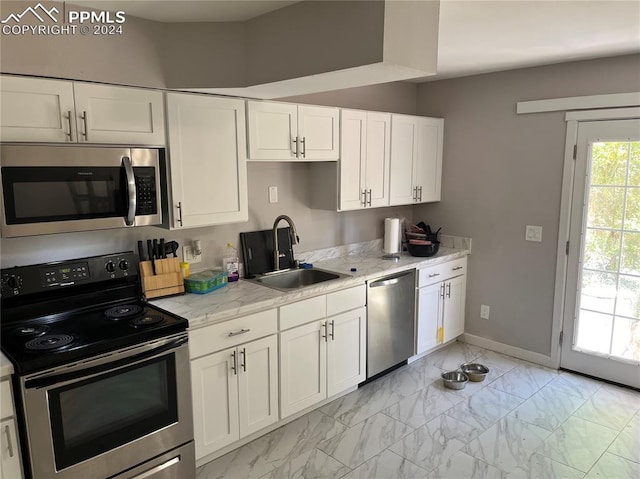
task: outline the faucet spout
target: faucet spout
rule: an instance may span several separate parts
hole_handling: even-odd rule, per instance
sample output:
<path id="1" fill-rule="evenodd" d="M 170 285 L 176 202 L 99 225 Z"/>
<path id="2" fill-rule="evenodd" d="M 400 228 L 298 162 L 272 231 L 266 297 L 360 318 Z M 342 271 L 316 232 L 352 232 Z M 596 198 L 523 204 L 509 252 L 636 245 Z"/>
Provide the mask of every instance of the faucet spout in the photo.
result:
<path id="1" fill-rule="evenodd" d="M 273 225 L 274 251 L 274 270 L 277 271 L 280 269 L 280 258 L 287 256 L 284 253 L 280 254 L 279 248 L 277 230 L 278 224 L 283 220 L 287 222 L 290 228 L 290 232 L 291 244 L 294 245 L 299 243 L 299 239 L 294 222 L 289 216 L 285 215 L 279 215 L 275 220 Z"/>

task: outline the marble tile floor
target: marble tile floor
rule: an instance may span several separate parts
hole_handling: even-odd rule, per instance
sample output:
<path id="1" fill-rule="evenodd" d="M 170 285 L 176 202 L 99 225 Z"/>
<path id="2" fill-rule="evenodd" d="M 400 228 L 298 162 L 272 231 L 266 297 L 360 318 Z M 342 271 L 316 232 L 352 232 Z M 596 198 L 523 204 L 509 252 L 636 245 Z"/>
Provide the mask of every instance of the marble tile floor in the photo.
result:
<path id="1" fill-rule="evenodd" d="M 199 468 L 196 479 L 444 479 L 559 479 L 588 478 L 625 479 L 640 478 L 640 393 L 562 371 L 556 371 L 460 342 L 455 342 L 447 347 L 385 376 Z M 469 360 L 479 362 L 491 368 L 489 376 L 481 383 L 469 383 L 464 390 L 454 391 L 443 388 L 439 374 Z"/>

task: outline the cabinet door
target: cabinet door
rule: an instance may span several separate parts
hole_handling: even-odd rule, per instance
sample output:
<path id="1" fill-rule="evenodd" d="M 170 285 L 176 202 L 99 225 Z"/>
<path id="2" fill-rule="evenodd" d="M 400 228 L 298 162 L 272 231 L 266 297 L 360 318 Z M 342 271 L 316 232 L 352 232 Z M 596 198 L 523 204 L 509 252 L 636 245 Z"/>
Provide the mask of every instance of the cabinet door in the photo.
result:
<path id="1" fill-rule="evenodd" d="M 247 101 L 248 142 L 249 148 L 249 159 L 256 160 L 296 160 L 297 120 L 297 108 L 295 104 Z M 301 150 L 301 145 L 298 143 L 298 154 Z"/>
<path id="2" fill-rule="evenodd" d="M 17 431 L 14 419 L 11 418 L 0 421 L 0 426 L 2 437 L 1 442 L 0 478 L 5 479 L 19 479 L 23 477 L 20 455 L 18 449 Z"/>
<path id="3" fill-rule="evenodd" d="M 317 403 L 327 397 L 326 364 L 327 349 L 326 342 L 326 324 L 324 320 L 291 329 L 280 333 L 280 391 L 281 417 L 284 418 Z"/>
<path id="4" fill-rule="evenodd" d="M 417 141 L 418 146 L 417 153 L 414 184 L 419 188 L 418 197 L 420 202 L 440 201 L 441 195 L 442 155 L 443 129 L 444 120 L 435 118 L 418 118 Z"/>
<path id="5" fill-rule="evenodd" d="M 417 121 L 416 117 L 401 115 L 391 115 L 392 120 L 391 129 L 390 184 L 390 205 L 396 205 L 411 204 L 415 202 L 415 185 L 413 181 L 414 175 L 415 164 L 417 153 Z"/>
<path id="6" fill-rule="evenodd" d="M 298 105 L 298 135 L 300 152 L 298 159 L 315 160 L 337 160 L 339 152 L 339 110 L 336 108 Z"/>
<path id="7" fill-rule="evenodd" d="M 278 391 L 277 346 L 277 335 L 273 335 L 263 339 L 242 345 L 238 347 L 239 360 L 238 373 L 239 395 L 239 417 L 240 437 L 244 437 L 273 423 L 278 420 Z"/>
<path id="8" fill-rule="evenodd" d="M 239 439 L 238 394 L 237 366 L 238 360 L 236 348 L 232 348 L 191 361 L 192 390 L 193 394 L 194 434 L 196 452 L 196 458 L 201 458 Z"/>
<path id="9" fill-rule="evenodd" d="M 74 94 L 76 110 L 76 119 L 78 126 L 78 142 L 105 143 L 139 145 L 154 145 L 161 146 L 165 145 L 164 114 L 163 97 L 160 91 L 84 83 L 74 83 Z"/>
<path id="10" fill-rule="evenodd" d="M 390 165 L 391 115 L 386 113 L 380 113 L 368 112 L 367 117 L 366 136 L 365 179 L 364 183 L 368 193 L 369 206 L 376 207 L 389 206 L 389 181 Z"/>
<path id="11" fill-rule="evenodd" d="M 169 93 L 167 99 L 169 138 L 169 157 L 171 177 L 173 228 L 207 226 L 248 220 L 245 123 L 244 101 L 193 94 Z"/>
<path id="12" fill-rule="evenodd" d="M 364 164 L 366 152 L 366 133 L 367 113 L 362 111 L 347 110 L 343 109 L 341 113 L 341 139 L 339 168 L 340 172 L 340 210 L 352 210 L 364 208 L 365 171 Z"/>
<path id="13" fill-rule="evenodd" d="M 443 314 L 444 342 L 455 338 L 464 332 L 465 303 L 466 293 L 466 275 L 462 275 L 447 281 L 445 285 L 444 316 Z"/>
<path id="14" fill-rule="evenodd" d="M 438 331 L 441 322 L 444 287 L 444 283 L 440 282 L 418 289 L 417 335 L 417 343 L 416 348 L 417 354 L 424 353 L 439 344 Z"/>
<path id="15" fill-rule="evenodd" d="M 0 81 L 0 141 L 66 142 L 77 141 L 74 111 L 73 87 L 71 82 L 64 81 L 6 76 L 1 76 Z"/>
<path id="16" fill-rule="evenodd" d="M 328 318 L 327 325 L 329 338 L 327 345 L 327 395 L 330 397 L 351 387 L 355 386 L 366 379 L 366 308 L 359 309 Z"/>

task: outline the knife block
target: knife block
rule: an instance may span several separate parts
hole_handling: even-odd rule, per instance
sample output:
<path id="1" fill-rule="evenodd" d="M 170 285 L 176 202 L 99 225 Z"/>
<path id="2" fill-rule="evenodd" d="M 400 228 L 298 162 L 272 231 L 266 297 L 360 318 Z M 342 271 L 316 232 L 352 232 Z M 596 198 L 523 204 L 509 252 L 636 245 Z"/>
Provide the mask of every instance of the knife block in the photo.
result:
<path id="1" fill-rule="evenodd" d="M 166 259 L 160 259 L 152 261 L 144 261 L 140 262 L 140 268 L 142 279 L 142 288 L 147 299 L 185 293 L 184 282 L 180 266 L 179 258 L 168 258 Z M 153 266 L 155 265 L 156 274 L 153 273 Z"/>

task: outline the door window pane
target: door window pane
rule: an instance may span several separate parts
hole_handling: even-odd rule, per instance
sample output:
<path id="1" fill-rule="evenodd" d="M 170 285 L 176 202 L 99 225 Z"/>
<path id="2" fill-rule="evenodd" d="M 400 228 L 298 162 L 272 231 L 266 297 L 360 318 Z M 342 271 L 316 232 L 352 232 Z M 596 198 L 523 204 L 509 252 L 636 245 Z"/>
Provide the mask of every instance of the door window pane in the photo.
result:
<path id="1" fill-rule="evenodd" d="M 616 272 L 618 271 L 620 248 L 620 232 L 616 231 L 599 230 L 587 229 L 585 238 L 584 267 L 588 269 Z"/>
<path id="2" fill-rule="evenodd" d="M 640 186 L 640 142 L 636 141 L 634 142 L 630 142 L 629 174 L 629 179 L 628 184 L 631 186 Z"/>
<path id="3" fill-rule="evenodd" d="M 589 202 L 587 227 L 600 227 L 618 229 L 622 228 L 622 223 L 624 204 L 624 196 L 625 188 L 621 187 L 591 187 L 589 193 Z"/>
<path id="4" fill-rule="evenodd" d="M 640 278 L 637 278 L 621 275 L 619 281 L 617 302 L 615 314 L 632 318 L 640 318 Z"/>
<path id="5" fill-rule="evenodd" d="M 640 276 L 640 233 L 633 233 L 625 232 L 623 235 L 623 242 L 622 255 L 621 272 Z"/>
<path id="6" fill-rule="evenodd" d="M 591 185 L 625 185 L 628 154 L 628 142 L 594 142 L 592 147 Z"/>
<path id="7" fill-rule="evenodd" d="M 627 188 L 627 194 L 624 229 L 631 231 L 640 231 L 640 188 Z"/>
<path id="8" fill-rule="evenodd" d="M 576 346 L 580 349 L 591 351 L 603 354 L 609 354 L 613 316 L 584 310 L 580 310 L 577 335 Z"/>
<path id="9" fill-rule="evenodd" d="M 612 345 L 612 354 L 616 356 L 632 360 L 640 361 L 640 321 L 626 318 L 621 318 L 617 317 L 615 320 Z"/>
<path id="10" fill-rule="evenodd" d="M 616 279 L 617 275 L 590 271 L 583 271 L 580 304 L 580 308 L 606 313 L 614 314 L 614 310 L 616 295 Z"/>

